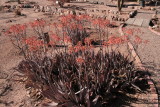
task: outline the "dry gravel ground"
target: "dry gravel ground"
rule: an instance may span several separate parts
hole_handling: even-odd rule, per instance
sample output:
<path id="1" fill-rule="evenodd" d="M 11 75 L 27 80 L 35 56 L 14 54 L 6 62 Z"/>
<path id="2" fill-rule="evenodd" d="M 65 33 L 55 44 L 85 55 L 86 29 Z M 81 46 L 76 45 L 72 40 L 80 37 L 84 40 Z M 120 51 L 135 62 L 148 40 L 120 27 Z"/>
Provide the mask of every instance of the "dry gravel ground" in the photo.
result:
<path id="1" fill-rule="evenodd" d="M 6 35 L 3 34 L 3 30 L 4 32 L 10 25 L 22 23 L 26 23 L 34 20 L 37 18 L 44 18 L 48 17 L 42 14 L 44 13 L 34 13 L 32 8 L 30 9 L 23 9 L 21 12 L 27 16 L 23 16 L 15 17 L 15 15 L 13 12 L 9 13 L 0 12 L 0 107 L 33 107 L 33 104 L 28 96 L 28 95 L 26 92 L 26 90 L 23 84 L 18 82 L 8 80 L 13 77 L 12 76 L 13 71 L 12 68 L 17 66 L 18 64 L 23 58 L 22 56 L 18 54 L 17 50 L 15 50 L 11 43 Z M 44 0 L 36 0 L 39 2 L 44 4 L 42 5 L 51 4 L 47 1 L 48 2 L 44 2 Z M 4 0 L 0 0 L 0 4 L 4 4 Z M 9 3 L 12 5 L 18 3 Z M 12 22 L 7 23 L 10 19 Z M 15 77 L 14 78 L 15 80 Z"/>

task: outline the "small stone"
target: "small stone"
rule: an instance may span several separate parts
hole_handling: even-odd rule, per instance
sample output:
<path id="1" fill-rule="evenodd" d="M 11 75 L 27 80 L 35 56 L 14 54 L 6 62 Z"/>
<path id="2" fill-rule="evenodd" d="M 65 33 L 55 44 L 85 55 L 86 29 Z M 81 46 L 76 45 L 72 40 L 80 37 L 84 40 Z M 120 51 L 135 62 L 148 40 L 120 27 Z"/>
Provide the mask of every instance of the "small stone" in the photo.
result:
<path id="1" fill-rule="evenodd" d="M 155 29 L 160 27 L 158 25 L 154 25 L 152 28 Z"/>
<path id="2" fill-rule="evenodd" d="M 97 12 L 99 12 L 99 9 L 96 9 Z"/>
<path id="3" fill-rule="evenodd" d="M 36 14 L 37 13 L 40 12 L 40 9 L 35 9 Z"/>
<path id="4" fill-rule="evenodd" d="M 8 23 L 12 22 L 12 20 L 7 20 L 6 23 Z"/>
<path id="5" fill-rule="evenodd" d="M 134 9 L 134 6 L 128 6 L 129 9 Z"/>
<path id="6" fill-rule="evenodd" d="M 14 5 L 10 7 L 12 8 L 10 9 L 14 10 L 16 7 L 16 5 Z"/>
<path id="7" fill-rule="evenodd" d="M 157 9 L 153 7 L 149 8 L 153 11 L 155 11 Z"/>
<path id="8" fill-rule="evenodd" d="M 125 17 L 124 19 L 123 17 L 121 21 L 125 22 Z"/>
<path id="9" fill-rule="evenodd" d="M 102 10 L 102 13 L 106 13 L 106 10 Z"/>
<path id="10" fill-rule="evenodd" d="M 40 6 L 40 11 L 43 12 L 44 12 L 44 6 Z"/>
<path id="11" fill-rule="evenodd" d="M 151 18 L 157 18 L 157 15 L 155 14 L 151 16 L 153 17 Z"/>

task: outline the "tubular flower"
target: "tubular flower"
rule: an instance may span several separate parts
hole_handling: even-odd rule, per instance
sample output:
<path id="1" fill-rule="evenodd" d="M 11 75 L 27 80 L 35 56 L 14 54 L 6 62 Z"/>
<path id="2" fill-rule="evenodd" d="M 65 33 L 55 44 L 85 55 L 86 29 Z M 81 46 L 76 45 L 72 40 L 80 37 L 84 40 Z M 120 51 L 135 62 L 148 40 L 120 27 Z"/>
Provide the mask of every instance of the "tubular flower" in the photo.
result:
<path id="1" fill-rule="evenodd" d="M 48 44 L 48 45 L 55 46 L 57 44 L 53 41 L 50 41 Z"/>
<path id="2" fill-rule="evenodd" d="M 89 38 L 85 38 L 84 43 L 85 41 L 85 45 L 91 45 L 92 40 Z"/>
<path id="3" fill-rule="evenodd" d="M 75 47 L 70 46 L 72 47 L 68 47 L 68 49 L 69 53 L 73 53 L 75 51 L 74 48 Z"/>
<path id="4" fill-rule="evenodd" d="M 125 33 L 129 35 L 133 35 L 133 30 L 132 29 L 128 29 L 128 31 L 127 29 Z"/>
<path id="5" fill-rule="evenodd" d="M 122 44 L 128 41 L 128 38 L 124 36 L 120 37 L 111 36 L 113 37 L 109 38 L 109 40 L 104 42 L 103 41 L 103 45 L 107 46 L 110 45 Z"/>
<path id="6" fill-rule="evenodd" d="M 37 38 L 35 37 L 30 37 L 26 39 L 25 42 L 29 47 L 29 50 L 33 51 L 37 50 L 41 47 L 43 46 L 43 42 L 41 40 L 37 40 Z"/>
<path id="7" fill-rule="evenodd" d="M 149 40 L 144 40 L 145 45 L 146 44 L 149 43 Z"/>
<path id="8" fill-rule="evenodd" d="M 24 23 L 24 25 L 16 24 L 18 25 L 12 25 L 6 33 L 7 34 L 12 33 L 17 34 L 21 33 L 25 31 L 27 27 Z"/>
<path id="9" fill-rule="evenodd" d="M 81 64 L 85 62 L 83 58 L 76 58 L 76 62 L 79 64 Z"/>
<path id="10" fill-rule="evenodd" d="M 110 25 L 110 21 L 109 20 L 105 20 L 100 18 L 98 19 L 96 19 L 92 21 L 93 25 L 97 25 L 102 28 L 106 27 L 109 23 Z"/>
<path id="11" fill-rule="evenodd" d="M 71 43 L 72 42 L 70 37 L 68 36 L 64 36 L 64 42 L 69 43 Z"/>
<path id="12" fill-rule="evenodd" d="M 142 43 L 142 39 L 138 36 L 136 34 L 134 42 L 138 44 Z"/>
<path id="13" fill-rule="evenodd" d="M 38 27 L 44 27 L 46 25 L 46 21 L 42 19 L 38 19 L 33 22 L 30 22 L 30 26 L 33 28 Z"/>
<path id="14" fill-rule="evenodd" d="M 54 34 L 52 34 L 51 37 L 52 37 L 54 41 L 60 41 L 61 39 L 58 35 Z"/>

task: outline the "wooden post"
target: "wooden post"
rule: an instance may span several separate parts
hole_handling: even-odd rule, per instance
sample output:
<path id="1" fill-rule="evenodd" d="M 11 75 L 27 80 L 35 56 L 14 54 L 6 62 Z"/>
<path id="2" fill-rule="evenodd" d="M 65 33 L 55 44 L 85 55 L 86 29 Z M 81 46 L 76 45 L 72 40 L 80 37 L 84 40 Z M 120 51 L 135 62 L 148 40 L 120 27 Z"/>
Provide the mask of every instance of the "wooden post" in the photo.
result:
<path id="1" fill-rule="evenodd" d="M 45 44 L 49 44 L 50 40 L 50 38 L 48 32 L 44 33 L 44 40 Z"/>

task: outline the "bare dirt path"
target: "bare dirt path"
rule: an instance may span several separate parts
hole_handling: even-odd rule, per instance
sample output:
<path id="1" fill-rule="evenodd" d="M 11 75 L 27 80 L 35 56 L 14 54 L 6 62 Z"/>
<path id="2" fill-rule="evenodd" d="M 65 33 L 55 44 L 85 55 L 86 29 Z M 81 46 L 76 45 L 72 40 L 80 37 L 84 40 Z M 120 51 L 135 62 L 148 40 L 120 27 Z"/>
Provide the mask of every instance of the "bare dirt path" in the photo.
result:
<path id="1" fill-rule="evenodd" d="M 149 41 L 148 43 L 144 45 L 145 44 L 139 44 L 138 49 L 137 47 L 137 52 L 141 60 L 144 65 L 149 71 L 152 75 L 151 77 L 155 83 L 156 85 L 157 91 L 159 94 L 159 100 L 160 98 L 160 77 L 159 79 L 160 75 L 160 48 L 159 50 L 160 44 L 160 36 L 157 35 L 153 33 L 147 28 L 136 27 L 131 26 L 127 26 L 127 28 L 135 28 L 139 29 L 143 32 L 145 33 L 141 35 L 138 36 L 142 39 L 148 40 Z M 135 47 L 136 47 L 136 44 L 132 43 Z M 159 103 L 160 105 L 160 102 Z"/>

